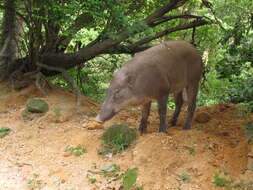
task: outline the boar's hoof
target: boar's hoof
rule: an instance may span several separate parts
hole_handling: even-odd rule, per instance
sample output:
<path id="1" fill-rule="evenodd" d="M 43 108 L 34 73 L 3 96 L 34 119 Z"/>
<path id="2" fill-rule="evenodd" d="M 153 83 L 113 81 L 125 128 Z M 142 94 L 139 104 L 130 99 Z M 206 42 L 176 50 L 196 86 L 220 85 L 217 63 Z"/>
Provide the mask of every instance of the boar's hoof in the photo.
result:
<path id="1" fill-rule="evenodd" d="M 147 123 L 146 125 L 144 124 L 140 124 L 139 129 L 140 134 L 143 134 L 147 132 Z"/>
<path id="2" fill-rule="evenodd" d="M 173 127 L 177 125 L 176 124 L 175 122 L 169 122 L 167 126 L 167 128 Z"/>
<path id="3" fill-rule="evenodd" d="M 166 125 L 159 128 L 159 132 L 167 133 L 166 128 L 167 130 L 167 126 Z"/>

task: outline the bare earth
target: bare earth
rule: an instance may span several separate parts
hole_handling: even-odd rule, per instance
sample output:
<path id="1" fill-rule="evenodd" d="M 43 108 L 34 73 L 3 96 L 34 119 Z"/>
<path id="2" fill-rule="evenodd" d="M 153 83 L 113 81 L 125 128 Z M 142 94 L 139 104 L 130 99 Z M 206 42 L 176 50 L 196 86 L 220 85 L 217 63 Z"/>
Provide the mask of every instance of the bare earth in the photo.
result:
<path id="1" fill-rule="evenodd" d="M 167 134 L 157 133 L 159 122 L 156 110 L 152 110 L 148 133 L 142 136 L 126 151 L 110 158 L 96 154 L 101 144 L 100 137 L 104 129 L 88 130 L 94 124 L 92 120 L 99 108 L 97 104 L 86 97 L 82 97 L 82 106 L 75 106 L 75 96 L 68 91 L 58 88 L 48 91 L 48 96 L 44 97 L 32 86 L 18 92 L 13 92 L 7 89 L 4 85 L 0 85 L 0 127 L 6 126 L 12 129 L 11 133 L 0 140 L 0 190 L 86 190 L 119 189 L 122 180 L 113 181 L 91 171 L 113 164 L 119 165 L 122 172 L 130 168 L 138 168 L 138 175 L 137 184 L 147 190 L 205 190 L 224 189 L 213 185 L 214 172 L 223 171 L 227 173 L 227 177 L 237 181 L 241 179 L 253 180 L 253 172 L 247 169 L 247 155 L 251 148 L 248 144 L 242 124 L 253 120 L 253 114 L 246 119 L 238 115 L 239 106 L 229 104 L 221 104 L 210 107 L 202 107 L 197 109 L 197 113 L 205 111 L 211 115 L 211 121 L 201 124 L 194 121 L 192 130 L 186 131 L 181 130 L 186 112 L 181 113 L 177 127 L 169 129 Z M 27 122 L 22 118 L 21 113 L 25 106 L 27 99 L 32 97 L 37 97 L 46 101 L 50 106 L 50 110 L 45 116 Z M 113 119 L 104 125 L 105 128 L 114 123 L 125 123 L 137 130 L 140 117 L 140 110 L 128 110 L 122 112 Z M 78 157 L 66 154 L 65 149 L 67 145 L 77 146 L 81 145 L 87 147 L 87 152 Z M 54 111 L 56 108 L 61 110 L 61 118 L 56 118 Z M 180 176 L 187 173 L 191 179 L 184 181 Z M 87 178 L 96 178 L 96 182 L 92 184 Z M 169 111 L 168 120 L 173 112 Z M 95 164 L 97 169 L 93 169 Z"/>

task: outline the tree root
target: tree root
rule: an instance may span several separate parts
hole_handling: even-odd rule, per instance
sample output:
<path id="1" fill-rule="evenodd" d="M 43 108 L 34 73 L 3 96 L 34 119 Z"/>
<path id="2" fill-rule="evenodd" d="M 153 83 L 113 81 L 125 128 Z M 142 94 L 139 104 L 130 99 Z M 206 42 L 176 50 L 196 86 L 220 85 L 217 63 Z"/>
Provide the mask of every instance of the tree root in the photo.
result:
<path id="1" fill-rule="evenodd" d="M 41 72 L 37 72 L 36 76 L 36 80 L 35 84 L 39 91 L 45 96 L 47 96 L 47 94 L 43 89 L 45 85 L 45 83 L 49 84 L 50 87 L 50 85 L 48 81 L 47 81 L 45 77 Z M 42 81 L 44 81 L 44 82 L 42 85 Z M 41 86 L 43 85 L 43 87 Z"/>
<path id="2" fill-rule="evenodd" d="M 11 83 L 11 86 L 13 90 L 16 90 L 16 81 L 21 81 L 22 76 L 22 72 L 25 67 L 25 65 L 21 65 L 19 68 L 11 73 L 9 78 Z M 26 86 L 25 84 L 24 88 Z M 23 88 L 22 86 L 21 90 Z"/>
<path id="3" fill-rule="evenodd" d="M 36 65 L 42 68 L 52 71 L 57 71 L 62 73 L 64 79 L 71 84 L 74 90 L 74 92 L 76 96 L 76 101 L 77 105 L 80 105 L 80 99 L 81 95 L 80 90 L 75 80 L 67 73 L 65 69 L 60 68 L 46 65 L 41 63 L 37 63 Z"/>

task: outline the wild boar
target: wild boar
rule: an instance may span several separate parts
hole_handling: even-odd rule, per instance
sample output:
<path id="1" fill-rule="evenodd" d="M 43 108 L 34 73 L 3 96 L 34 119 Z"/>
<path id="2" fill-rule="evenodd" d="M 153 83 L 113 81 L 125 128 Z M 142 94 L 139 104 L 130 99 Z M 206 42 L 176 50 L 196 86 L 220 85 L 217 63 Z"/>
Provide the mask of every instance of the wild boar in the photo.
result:
<path id="1" fill-rule="evenodd" d="M 175 126 L 183 103 L 183 91 L 185 88 L 187 96 L 188 115 L 183 127 L 184 130 L 190 129 L 192 120 L 196 106 L 196 101 L 199 85 L 203 70 L 203 66 L 201 56 L 191 44 L 185 41 L 176 40 L 174 41 L 168 41 L 155 46 L 135 55 L 132 59 L 125 63 L 119 70 L 114 73 L 108 89 L 107 94 L 100 111 L 96 118 L 97 121 L 102 123 L 110 119 L 123 108 L 130 106 L 137 106 L 142 105 L 142 116 L 139 127 L 140 134 L 146 132 L 147 128 L 147 122 L 150 111 L 151 103 L 154 100 L 158 102 L 158 111 L 160 119 L 160 123 L 159 132 L 166 132 L 167 126 Z M 168 95 L 173 92 L 176 108 L 169 125 L 166 124 L 166 118 Z"/>

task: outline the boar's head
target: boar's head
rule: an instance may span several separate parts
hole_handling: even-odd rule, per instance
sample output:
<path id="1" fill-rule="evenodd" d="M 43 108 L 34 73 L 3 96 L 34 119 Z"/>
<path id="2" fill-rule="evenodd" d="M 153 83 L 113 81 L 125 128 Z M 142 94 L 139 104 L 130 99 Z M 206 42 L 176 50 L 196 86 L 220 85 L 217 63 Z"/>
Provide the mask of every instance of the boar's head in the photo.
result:
<path id="1" fill-rule="evenodd" d="M 123 108 L 130 105 L 136 104 L 138 98 L 137 98 L 134 87 L 136 78 L 134 73 L 132 71 L 131 73 L 124 70 L 125 69 L 121 69 L 114 73 L 114 74 L 110 84 L 107 92 L 106 97 L 102 105 L 100 112 L 96 118 L 96 121 L 102 123 L 110 119 Z"/>

